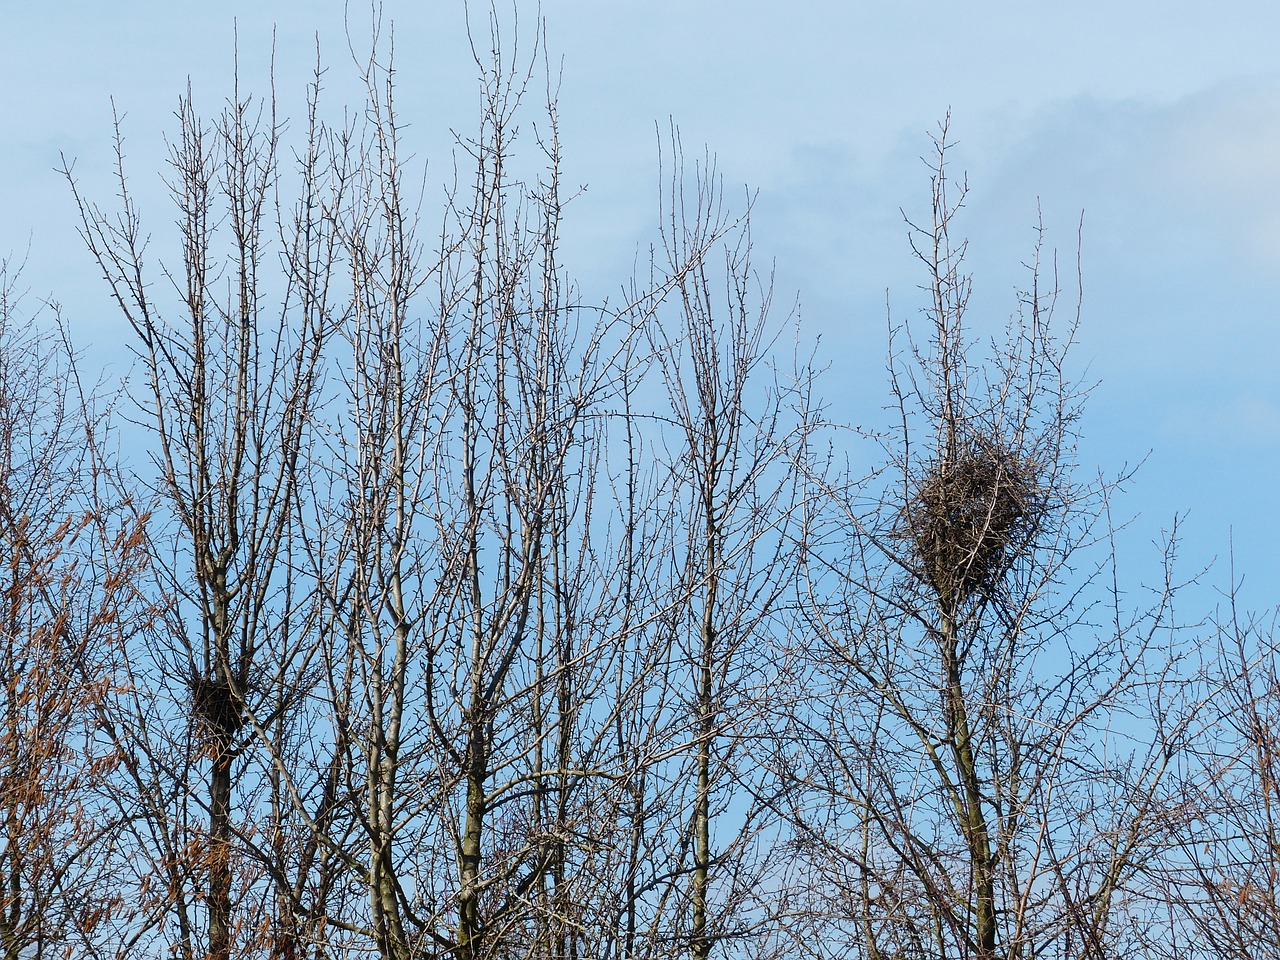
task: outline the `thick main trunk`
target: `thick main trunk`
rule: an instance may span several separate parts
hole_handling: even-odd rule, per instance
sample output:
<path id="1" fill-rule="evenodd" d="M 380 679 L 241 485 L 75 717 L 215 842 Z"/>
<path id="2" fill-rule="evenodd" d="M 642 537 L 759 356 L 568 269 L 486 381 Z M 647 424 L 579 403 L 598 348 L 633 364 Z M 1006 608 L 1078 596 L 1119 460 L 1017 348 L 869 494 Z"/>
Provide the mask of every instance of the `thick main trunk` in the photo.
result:
<path id="1" fill-rule="evenodd" d="M 711 855 L 710 840 L 710 740 L 712 731 L 711 700 L 711 668 L 705 664 L 701 668 L 699 684 L 699 704 L 700 712 L 697 757 L 694 837 L 693 911 L 691 937 L 691 950 L 694 960 L 707 960 L 711 952 L 711 941 L 707 934 L 707 910 Z"/>
<path id="2" fill-rule="evenodd" d="M 399 905 L 393 849 L 393 803 L 396 775 L 394 758 L 385 749 L 371 762 L 369 808 L 371 828 L 370 843 L 370 895 L 376 945 L 383 960 L 405 960 L 408 952 Z"/>
<path id="3" fill-rule="evenodd" d="M 694 921 L 691 944 L 694 960 L 706 960 L 712 953 L 712 944 L 707 934 L 707 889 L 710 883 L 710 865 L 712 861 L 710 834 L 710 759 L 710 745 L 705 734 L 698 747 L 698 797 L 694 814 Z"/>
<path id="4" fill-rule="evenodd" d="M 697 724 L 696 787 L 694 821 L 694 868 L 692 900 L 691 954 L 694 960 L 709 960 L 713 943 L 707 929 L 708 895 L 711 876 L 710 808 L 711 792 L 711 751 L 715 725 L 716 706 L 713 694 L 713 668 L 717 651 L 716 605 L 718 592 L 718 531 L 714 507 L 708 499 L 706 506 L 708 528 L 705 548 L 708 582 L 701 626 L 700 662 L 697 678 Z"/>
<path id="5" fill-rule="evenodd" d="M 958 632 L 954 616 L 944 616 L 943 639 L 946 709 L 949 738 L 961 794 L 958 810 L 970 864 L 973 904 L 973 942 L 977 960 L 995 960 L 997 946 L 997 927 L 995 907 L 994 868 L 989 830 L 984 814 L 980 775 L 972 741 L 972 734 L 962 682 Z"/>
<path id="6" fill-rule="evenodd" d="M 384 674 L 380 659 L 375 661 L 374 690 L 380 691 L 389 685 L 390 693 L 385 702 L 378 699 L 374 705 L 374 727 L 377 732 L 369 748 L 368 775 L 370 838 L 370 899 L 377 947 L 384 960 L 405 960 L 410 955 L 409 941 L 400 907 L 398 865 L 395 861 L 395 820 L 401 733 L 404 716 L 404 696 L 408 651 L 408 631 L 401 616 L 396 629 L 396 650 L 389 683 L 384 683 Z M 400 605 L 399 580 L 393 576 L 391 592 L 396 603 Z"/>
<path id="7" fill-rule="evenodd" d="M 229 960 L 231 952 L 231 887 L 232 883 L 231 828 L 232 754 L 228 744 L 220 736 L 215 744 L 210 777 L 209 878 L 208 908 L 209 914 L 209 937 L 208 960 Z"/>
<path id="8" fill-rule="evenodd" d="M 233 837 L 231 817 L 233 780 L 234 740 L 243 720 L 243 707 L 237 679 L 232 670 L 230 597 L 225 563 L 206 554 L 204 562 L 213 596 L 209 625 L 214 634 L 214 644 L 202 687 L 196 691 L 196 707 L 204 727 L 211 765 L 209 782 L 208 919 L 208 960 L 230 960 L 232 935 L 232 851 Z"/>
<path id="9" fill-rule="evenodd" d="M 457 938 L 457 960 L 475 960 L 479 953 L 481 941 L 481 924 L 479 906 L 479 878 L 483 830 L 486 813 L 485 798 L 485 782 L 487 778 L 488 746 L 482 719 L 473 715 L 471 738 L 468 753 L 467 788 L 466 808 L 461 853 L 461 887 L 459 895 L 459 914 Z"/>

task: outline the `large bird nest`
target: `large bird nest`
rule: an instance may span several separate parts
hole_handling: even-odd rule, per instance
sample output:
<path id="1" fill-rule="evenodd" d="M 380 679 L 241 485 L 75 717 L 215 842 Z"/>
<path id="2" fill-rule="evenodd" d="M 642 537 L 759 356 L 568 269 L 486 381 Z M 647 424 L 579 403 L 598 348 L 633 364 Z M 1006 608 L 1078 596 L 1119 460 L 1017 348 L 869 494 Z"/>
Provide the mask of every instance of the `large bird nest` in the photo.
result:
<path id="1" fill-rule="evenodd" d="M 921 576 L 945 603 L 961 604 L 977 596 L 992 596 L 1019 557 L 1032 546 L 1046 501 L 1041 483 L 1042 468 L 1035 458 L 1022 455 L 998 442 L 980 441 L 967 444 L 930 465 L 917 482 L 901 514 L 901 533 L 911 546 Z"/>

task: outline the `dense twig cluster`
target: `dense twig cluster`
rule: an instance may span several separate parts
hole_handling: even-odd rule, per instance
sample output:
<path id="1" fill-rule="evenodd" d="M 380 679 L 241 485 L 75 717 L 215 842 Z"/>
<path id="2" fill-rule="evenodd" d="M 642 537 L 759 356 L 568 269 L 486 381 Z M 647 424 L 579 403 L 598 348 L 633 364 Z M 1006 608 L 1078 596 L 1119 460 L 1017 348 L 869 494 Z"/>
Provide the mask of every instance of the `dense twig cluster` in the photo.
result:
<path id="1" fill-rule="evenodd" d="M 203 728 L 206 735 L 222 740 L 233 736 L 243 724 L 243 696 L 235 683 L 221 672 L 210 675 L 194 673 L 187 680 L 191 698 L 189 709 L 191 714 Z"/>
<path id="2" fill-rule="evenodd" d="M 909 538 L 924 581 L 939 595 L 961 604 L 977 594 L 990 595 L 995 591 L 1009 569 L 1033 544 L 1045 510 L 1045 494 L 1041 486 L 1042 464 L 995 439 L 973 438 L 925 468 L 899 518 L 904 538 Z"/>

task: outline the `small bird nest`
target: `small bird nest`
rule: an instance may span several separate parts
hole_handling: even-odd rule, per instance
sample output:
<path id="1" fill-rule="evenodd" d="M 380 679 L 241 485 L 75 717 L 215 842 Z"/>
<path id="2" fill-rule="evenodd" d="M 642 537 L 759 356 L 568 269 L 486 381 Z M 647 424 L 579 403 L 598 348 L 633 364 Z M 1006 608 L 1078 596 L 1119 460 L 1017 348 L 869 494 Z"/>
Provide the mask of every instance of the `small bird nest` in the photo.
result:
<path id="1" fill-rule="evenodd" d="M 188 678 L 188 685 L 191 695 L 191 710 L 198 722 L 213 736 L 223 738 L 233 735 L 243 724 L 241 701 L 233 684 L 220 674 L 212 677 L 197 674 Z"/>
<path id="2" fill-rule="evenodd" d="M 977 595 L 990 595 L 1033 539 L 1045 502 L 1040 482 L 1041 469 L 1035 459 L 1022 456 L 998 443 L 980 442 L 963 446 L 959 451 L 932 464 L 923 475 L 902 512 L 902 535 L 911 543 L 922 577 L 945 602 L 959 605 Z"/>

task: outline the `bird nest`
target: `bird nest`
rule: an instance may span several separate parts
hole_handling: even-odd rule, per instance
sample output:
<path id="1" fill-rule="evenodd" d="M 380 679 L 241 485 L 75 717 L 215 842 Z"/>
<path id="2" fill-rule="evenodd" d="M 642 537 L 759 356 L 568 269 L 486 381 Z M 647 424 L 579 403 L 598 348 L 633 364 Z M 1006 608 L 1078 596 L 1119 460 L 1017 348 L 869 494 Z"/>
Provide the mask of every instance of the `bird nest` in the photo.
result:
<path id="1" fill-rule="evenodd" d="M 241 700 L 236 687 L 223 676 L 219 675 L 211 677 L 197 674 L 187 678 L 191 696 L 191 707 L 193 715 L 210 734 L 216 737 L 226 737 L 235 733 L 243 724 Z"/>
<path id="2" fill-rule="evenodd" d="M 1045 499 L 1040 481 L 1042 470 L 1036 461 L 996 443 L 973 443 L 931 465 L 924 473 L 902 512 L 902 535 L 911 543 L 922 578 L 948 603 L 962 603 L 977 595 L 990 595 L 1033 541 Z"/>

